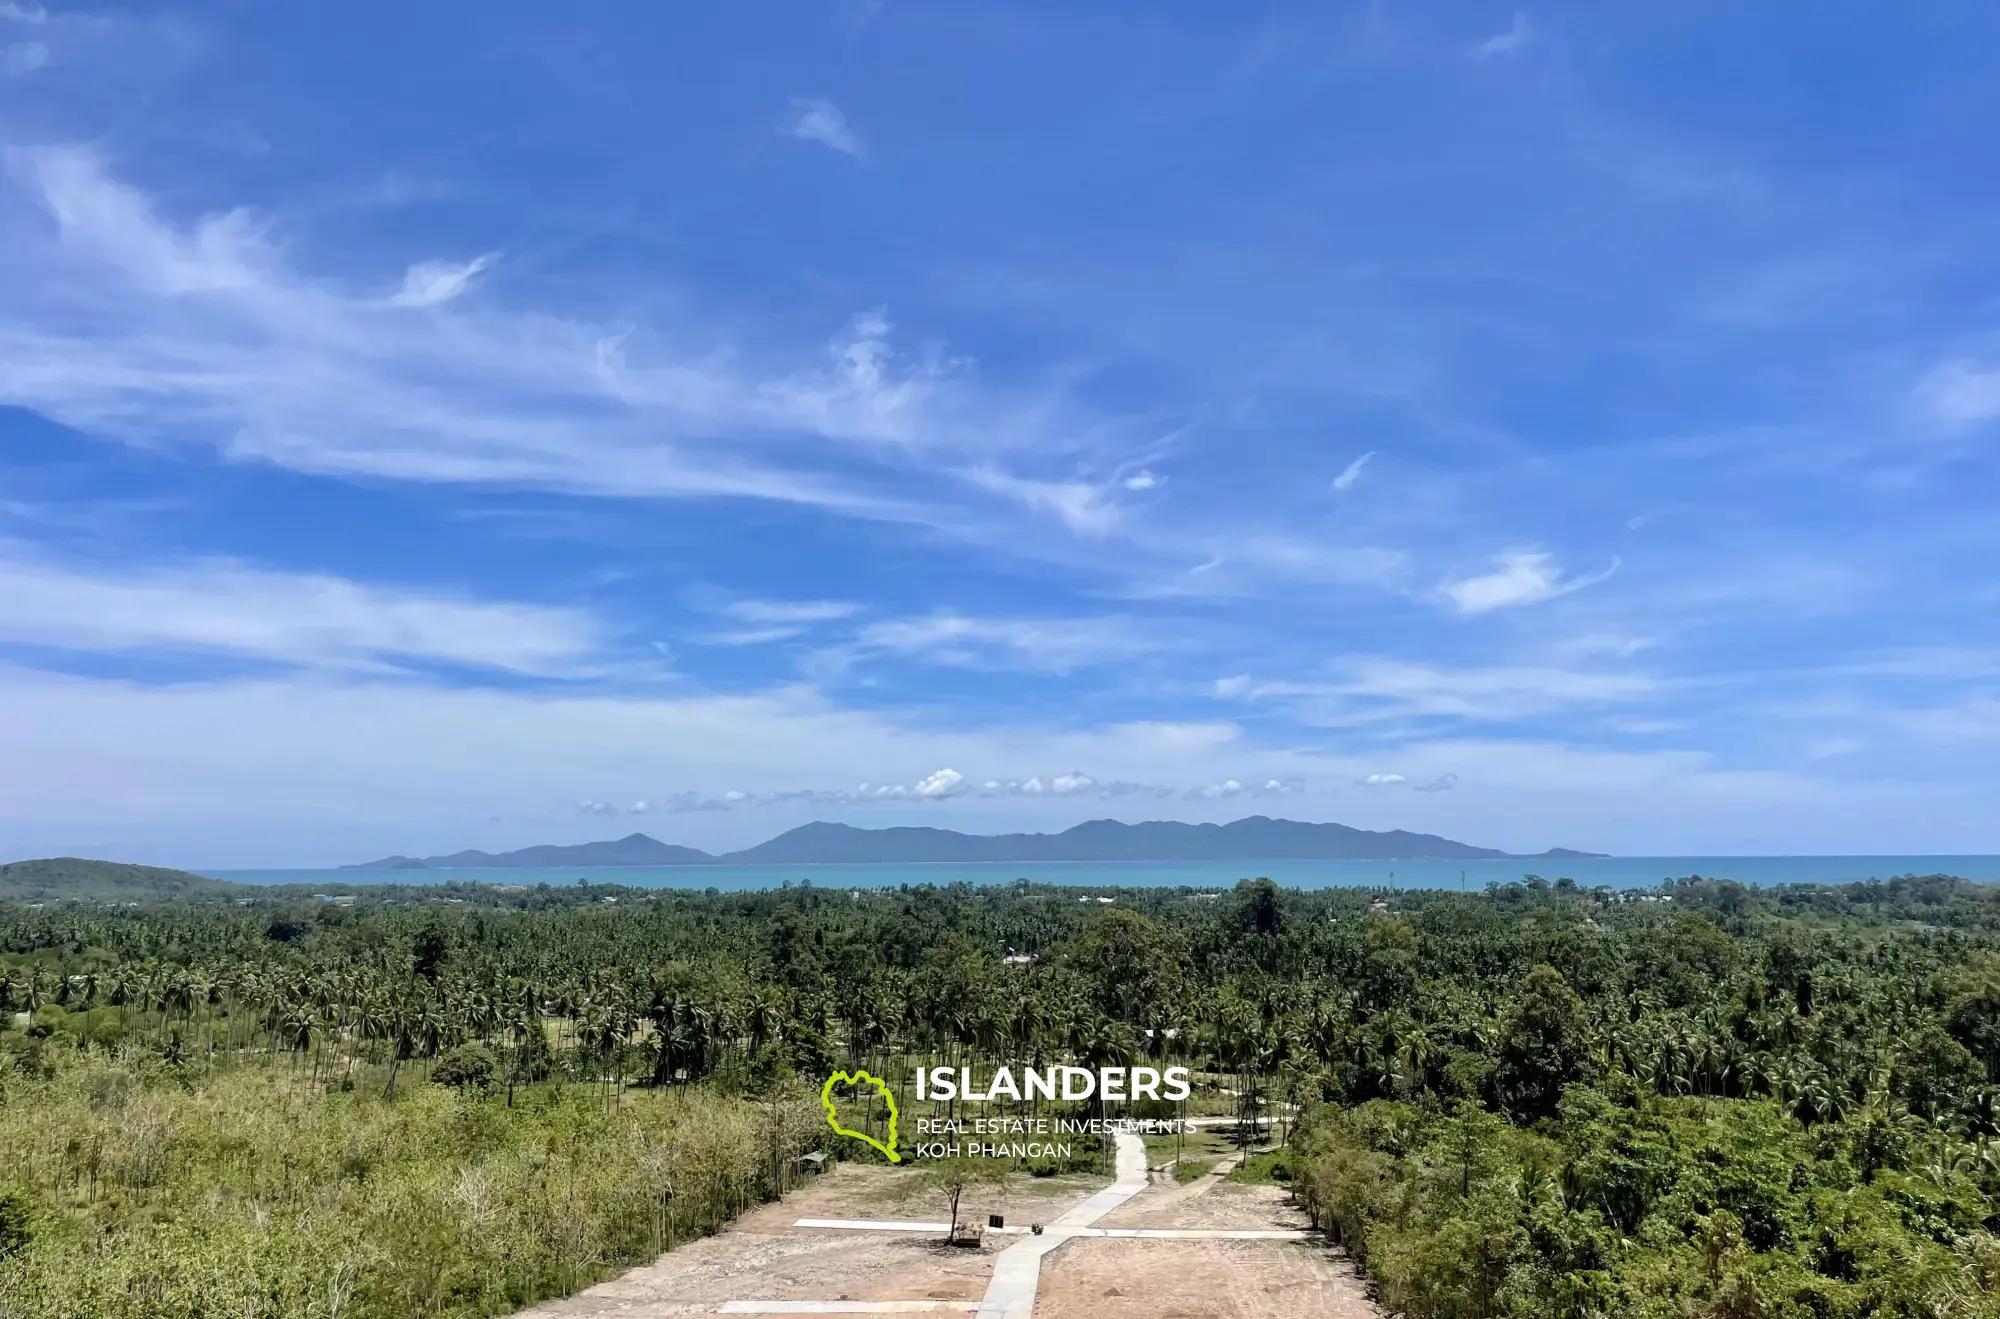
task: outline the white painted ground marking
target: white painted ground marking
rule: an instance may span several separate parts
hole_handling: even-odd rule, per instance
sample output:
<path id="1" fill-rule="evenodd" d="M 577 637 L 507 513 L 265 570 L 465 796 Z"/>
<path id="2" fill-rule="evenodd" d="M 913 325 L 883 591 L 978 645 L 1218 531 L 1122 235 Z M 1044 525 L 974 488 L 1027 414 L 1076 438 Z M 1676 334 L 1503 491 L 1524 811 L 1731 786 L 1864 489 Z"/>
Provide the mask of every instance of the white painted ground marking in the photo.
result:
<path id="1" fill-rule="evenodd" d="M 1192 1240 L 1308 1240 L 1316 1235 L 1305 1230 L 1062 1227 L 1064 1237 L 1150 1238 Z M 855 1220 L 799 1219 L 794 1227 L 833 1230 L 886 1231 L 942 1234 L 949 1231 L 949 1224 L 890 1220 Z M 1033 1229 L 1020 1224 L 982 1230 L 985 1235 L 1029 1235 Z"/>
<path id="2" fill-rule="evenodd" d="M 726 1302 L 717 1312 L 722 1314 L 799 1315 L 905 1313 L 952 1311 L 972 1312 L 980 1303 L 967 1300 L 946 1300 L 916 1299 L 912 1300 L 871 1301 L 839 1300 L 835 1301 L 739 1300 Z"/>
<path id="3" fill-rule="evenodd" d="M 1073 1233 L 1080 1236 L 1185 1240 L 1312 1240 L 1316 1234 L 1301 1230 L 1176 1229 L 1154 1228 L 1086 1228 Z"/>

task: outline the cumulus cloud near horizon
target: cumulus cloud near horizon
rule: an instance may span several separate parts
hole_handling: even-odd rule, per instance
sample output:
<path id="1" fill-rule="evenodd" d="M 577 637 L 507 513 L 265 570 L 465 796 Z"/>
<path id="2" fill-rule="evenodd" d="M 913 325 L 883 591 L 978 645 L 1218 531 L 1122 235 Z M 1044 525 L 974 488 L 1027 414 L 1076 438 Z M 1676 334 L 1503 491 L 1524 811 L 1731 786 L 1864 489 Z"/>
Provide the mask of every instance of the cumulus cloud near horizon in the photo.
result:
<path id="1" fill-rule="evenodd" d="M 1160 800 L 1228 797 L 1246 793 L 1258 796 L 1281 795 L 1301 790 L 1295 782 L 1270 778 L 1262 786 L 1248 787 L 1236 781 L 1181 790 L 1170 786 L 1100 778 L 1078 771 L 1016 779 L 987 778 L 976 782 L 957 770 L 945 766 L 909 782 L 863 782 L 852 788 L 795 789 L 756 793 L 732 790 L 713 795 L 690 791 L 667 794 L 656 799 L 640 798 L 633 806 L 621 808 L 610 802 L 587 798 L 577 802 L 577 812 L 588 815 L 676 814 L 796 805 L 841 806 L 905 802 L 940 802 L 961 798 L 1030 800 L 1076 798 L 1108 801 L 1135 798 Z"/>

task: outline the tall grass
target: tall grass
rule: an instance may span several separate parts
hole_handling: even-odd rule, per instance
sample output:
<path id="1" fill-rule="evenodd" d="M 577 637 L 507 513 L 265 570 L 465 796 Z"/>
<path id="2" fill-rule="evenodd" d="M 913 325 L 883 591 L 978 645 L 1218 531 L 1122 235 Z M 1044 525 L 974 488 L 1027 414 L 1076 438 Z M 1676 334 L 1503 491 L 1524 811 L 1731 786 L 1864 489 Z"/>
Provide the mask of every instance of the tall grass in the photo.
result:
<path id="1" fill-rule="evenodd" d="M 376 1085 L 329 1091 L 274 1059 L 237 1060 L 206 1075 L 142 1058 L 50 1050 L 36 1075 L 6 1077 L 0 1111 L 0 1194 L 27 1210 L 29 1241 L 0 1263 L 0 1314 L 16 1319 L 350 1319 L 493 1315 L 581 1288 L 691 1236 L 707 1233 L 771 1194 L 817 1126 L 817 1107 L 803 1090 L 754 1103 L 698 1088 L 675 1094 L 634 1093 L 612 1113 L 586 1089 L 525 1091 L 514 1106 L 432 1085 L 413 1085 L 391 1100 Z"/>

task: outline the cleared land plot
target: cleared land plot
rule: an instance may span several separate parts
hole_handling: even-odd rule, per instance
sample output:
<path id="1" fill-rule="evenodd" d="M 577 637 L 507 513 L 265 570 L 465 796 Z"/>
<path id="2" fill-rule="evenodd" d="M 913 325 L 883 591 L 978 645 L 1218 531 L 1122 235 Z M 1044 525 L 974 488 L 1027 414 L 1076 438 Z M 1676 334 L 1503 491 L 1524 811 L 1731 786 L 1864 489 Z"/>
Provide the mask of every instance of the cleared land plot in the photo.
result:
<path id="1" fill-rule="evenodd" d="M 909 1169 L 845 1165 L 776 1204 L 762 1207 L 717 1236 L 687 1244 L 653 1263 L 579 1295 L 525 1312 L 522 1319 L 562 1316 L 648 1319 L 721 1313 L 728 1301 L 973 1302 L 985 1294 L 999 1250 L 1024 1239 L 1017 1235 L 992 1235 L 978 1249 L 941 1246 L 930 1234 L 798 1228 L 797 1219 L 943 1219 L 942 1201 L 903 1193 L 915 1180 Z M 1318 1242 L 1078 1237 L 1043 1260 L 1034 1319 L 1380 1319 L 1347 1261 Z M 1282 1188 L 1205 1177 L 1190 1186 L 1151 1186 L 1092 1225 L 1099 1228 L 1296 1229 L 1306 1225 Z M 1100 1179 L 1019 1179 L 1003 1196 L 986 1187 L 968 1194 L 960 1216 L 983 1224 L 988 1212 L 1004 1213 L 1009 1227 L 1049 1221 L 1107 1183 Z M 798 1313 L 836 1314 L 831 1307 Z"/>
<path id="2" fill-rule="evenodd" d="M 1096 1238 L 1071 1241 L 1044 1265 L 1034 1319 L 1308 1319 L 1379 1319 L 1380 1313 L 1347 1262 L 1314 1243 L 1143 1240 Z"/>
<path id="3" fill-rule="evenodd" d="M 1289 1203 L 1288 1193 L 1279 1187 L 1236 1183 L 1210 1176 L 1185 1187 L 1151 1189 L 1108 1214 L 1096 1225 L 1102 1227 L 1170 1227 L 1183 1228 L 1302 1229 L 1308 1226 L 1305 1214 Z"/>
<path id="4" fill-rule="evenodd" d="M 716 1313 L 731 1300 L 976 1300 L 984 1294 L 998 1250 L 1020 1238 L 1002 1235 L 977 1248 L 944 1247 L 926 1236 L 794 1228 L 796 1218 L 942 1219 L 947 1211 L 941 1199 L 903 1194 L 913 1179 L 907 1171 L 877 1166 L 844 1165 L 778 1203 L 761 1207 L 716 1236 L 688 1243 L 654 1261 L 577 1295 L 521 1312 L 523 1319 L 549 1319 L 554 1316 L 617 1316 L 621 1319 L 648 1319 Z M 966 1194 L 960 1219 L 984 1224 L 988 1213 L 1005 1213 L 1008 1223 L 1047 1222 L 1106 1183 L 1104 1179 L 1022 1177 L 1002 1195 L 984 1187 Z"/>

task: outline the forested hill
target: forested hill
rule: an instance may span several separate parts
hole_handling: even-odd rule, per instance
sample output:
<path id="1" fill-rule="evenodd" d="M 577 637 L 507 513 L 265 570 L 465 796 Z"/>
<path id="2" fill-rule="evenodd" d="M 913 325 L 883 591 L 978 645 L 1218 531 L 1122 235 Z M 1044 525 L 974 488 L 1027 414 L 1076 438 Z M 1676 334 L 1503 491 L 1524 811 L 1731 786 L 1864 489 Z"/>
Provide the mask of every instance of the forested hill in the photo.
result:
<path id="1" fill-rule="evenodd" d="M 228 897 L 239 891 L 239 886 L 180 870 L 62 856 L 0 864 L 0 901 L 43 902 L 54 901 L 139 902 Z"/>
<path id="2" fill-rule="evenodd" d="M 1466 859 L 1503 857 L 1504 852 L 1408 831 L 1372 832 L 1334 823 L 1308 823 L 1255 816 L 1224 825 L 1155 821 L 1132 825 L 1109 819 L 1089 821 L 1057 834 L 970 835 L 942 829 L 910 827 L 871 830 L 825 822 L 801 826 L 763 844 L 728 855 L 728 862 L 748 864 L 823 862 L 885 863 L 892 862 L 1179 861 L 1289 859 Z"/>
<path id="3" fill-rule="evenodd" d="M 349 869 L 590 866 L 960 863 L 1135 861 L 1387 860 L 1500 858 L 1509 854 L 1432 835 L 1399 830 L 1375 832 L 1334 823 L 1311 823 L 1254 816 L 1223 825 L 1159 821 L 1131 824 L 1108 819 L 1089 821 L 1056 834 L 972 835 L 928 826 L 867 829 L 823 821 L 801 826 L 757 846 L 717 856 L 695 849 L 662 843 L 640 832 L 619 840 L 567 846 L 538 846 L 501 854 L 473 851 L 423 858 L 394 856 Z M 1575 858 L 1595 855 L 1558 848 L 1539 855 L 1550 858 Z"/>
<path id="4" fill-rule="evenodd" d="M 654 866 L 716 864 L 718 858 L 697 849 L 663 843 L 639 832 L 620 839 L 573 845 L 539 845 L 500 854 L 468 849 L 454 854 L 421 858 L 393 856 L 367 863 L 340 867 L 344 869 L 514 868 Z"/>

